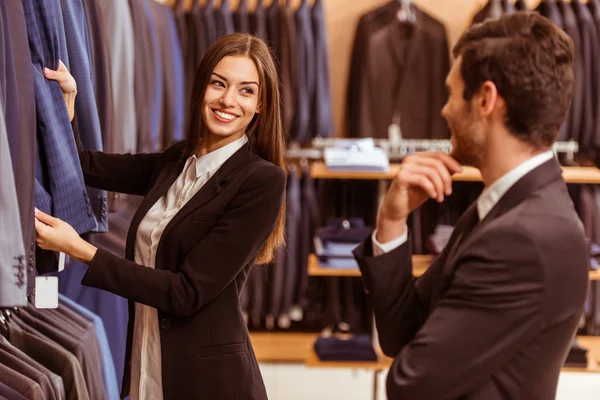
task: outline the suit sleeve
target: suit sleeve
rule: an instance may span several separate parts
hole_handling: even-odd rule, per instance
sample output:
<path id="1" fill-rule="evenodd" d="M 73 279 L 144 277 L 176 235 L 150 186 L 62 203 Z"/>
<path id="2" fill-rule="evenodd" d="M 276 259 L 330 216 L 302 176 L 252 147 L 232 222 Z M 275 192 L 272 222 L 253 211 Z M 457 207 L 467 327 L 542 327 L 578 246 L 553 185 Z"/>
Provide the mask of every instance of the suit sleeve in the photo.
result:
<path id="1" fill-rule="evenodd" d="M 106 290 L 136 302 L 156 308 L 160 311 L 181 317 L 190 316 L 203 307 L 223 291 L 257 254 L 274 229 L 281 207 L 285 190 L 285 173 L 279 168 L 270 167 L 258 171 L 248 178 L 225 212 L 210 232 L 188 255 L 174 273 L 158 266 L 154 270 L 98 249 L 81 284 Z"/>
<path id="2" fill-rule="evenodd" d="M 441 268 L 438 258 L 420 278 L 416 279 L 412 273 L 411 249 L 408 241 L 390 252 L 376 257 L 373 256 L 373 244 L 371 238 L 369 238 L 355 250 L 354 255 L 359 265 L 366 290 L 373 307 L 380 346 L 383 352 L 390 357 L 395 357 L 400 351 L 415 335 L 422 325 L 428 314 L 429 306 L 429 295 L 433 283 Z"/>
<path id="3" fill-rule="evenodd" d="M 390 370 L 387 381 L 387 393 L 390 398 L 431 399 L 443 400 L 460 398 L 480 385 L 504 365 L 537 334 L 542 324 L 541 319 L 543 301 L 544 279 L 540 256 L 535 243 L 527 234 L 525 226 L 515 229 L 504 228 L 504 232 L 494 232 L 494 240 L 474 244 L 458 265 L 454 278 L 448 290 L 436 304 L 434 309 L 412 341 L 405 346 L 396 358 Z"/>
<path id="4" fill-rule="evenodd" d="M 74 118 L 72 124 L 74 134 L 85 183 L 89 187 L 115 192 L 141 196 L 146 195 L 150 188 L 151 179 L 163 153 L 135 154 L 109 154 L 97 151 L 85 150 L 80 139 L 77 118 Z"/>

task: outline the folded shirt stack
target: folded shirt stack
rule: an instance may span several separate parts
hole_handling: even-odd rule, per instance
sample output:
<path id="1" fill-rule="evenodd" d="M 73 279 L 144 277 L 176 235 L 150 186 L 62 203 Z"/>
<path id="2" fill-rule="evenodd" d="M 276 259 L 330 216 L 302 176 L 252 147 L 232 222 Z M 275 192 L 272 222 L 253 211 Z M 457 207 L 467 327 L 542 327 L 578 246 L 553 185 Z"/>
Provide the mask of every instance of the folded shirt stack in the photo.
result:
<path id="1" fill-rule="evenodd" d="M 389 160 L 387 155 L 383 149 L 376 147 L 372 138 L 358 140 L 348 139 L 341 139 L 337 141 L 335 147 L 326 148 L 324 152 L 324 160 L 329 170 L 336 171 L 369 172 L 387 172 L 389 169 Z"/>
<path id="2" fill-rule="evenodd" d="M 316 230 L 314 240 L 315 252 L 318 257 L 321 267 L 340 269 L 358 269 L 358 265 L 353 257 L 352 252 L 357 246 L 371 234 L 372 228 L 366 226 L 363 220 L 359 218 L 349 219 L 336 219 L 329 219 L 327 225 Z"/>

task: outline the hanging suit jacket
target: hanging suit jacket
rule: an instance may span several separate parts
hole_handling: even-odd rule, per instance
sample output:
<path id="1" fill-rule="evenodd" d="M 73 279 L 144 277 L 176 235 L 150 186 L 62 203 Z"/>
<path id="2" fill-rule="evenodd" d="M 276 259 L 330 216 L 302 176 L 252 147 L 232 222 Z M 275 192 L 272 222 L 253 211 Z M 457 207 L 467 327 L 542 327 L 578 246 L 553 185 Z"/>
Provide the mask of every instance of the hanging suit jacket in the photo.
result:
<path id="1" fill-rule="evenodd" d="M 21 394 L 5 384 L 1 382 L 0 383 L 0 396 L 6 398 L 6 399 L 21 400 L 27 400 L 26 398 L 21 395 Z"/>
<path id="2" fill-rule="evenodd" d="M 37 147 L 39 156 L 36 161 L 36 207 L 45 212 L 69 223 L 80 234 L 97 228 L 96 221 L 84 183 L 80 167 L 77 160 L 77 153 L 67 111 L 62 92 L 57 82 L 48 80 L 43 76 L 42 69 L 46 67 L 53 69 L 58 68 L 59 40 L 60 30 L 58 26 L 63 22 L 58 0 L 41 1 L 33 0 L 23 0 L 32 63 L 31 68 L 34 80 L 38 140 L 41 140 Z"/>
<path id="3" fill-rule="evenodd" d="M 292 2 L 288 1 L 285 7 L 280 8 L 279 34 L 281 38 L 280 63 L 280 70 L 282 105 L 282 113 L 283 125 L 285 133 L 289 135 L 291 139 L 296 139 L 297 128 L 296 121 L 296 112 L 298 108 L 295 103 L 298 101 L 299 81 L 298 45 L 297 31 L 294 11 L 292 7 Z"/>
<path id="4" fill-rule="evenodd" d="M 165 90 L 164 91 L 163 71 L 160 46 L 160 36 L 153 19 L 151 0 L 139 0 L 144 11 L 150 42 L 150 55 L 152 62 L 153 72 L 151 76 L 153 82 L 151 96 L 152 105 L 150 118 L 151 126 L 150 124 L 151 141 L 149 144 L 150 151 L 155 151 L 162 148 L 161 138 L 163 137 L 162 122 L 164 117 L 163 102 Z M 144 65 L 146 69 L 150 65 Z"/>
<path id="5" fill-rule="evenodd" d="M 34 204 L 35 186 L 34 168 L 36 149 L 36 124 L 35 95 L 33 77 L 31 71 L 32 62 L 29 51 L 15 51 L 13 55 L 15 70 L 16 84 L 19 89 L 14 100 L 18 105 L 18 126 L 17 130 L 19 139 L 18 154 L 15 171 L 15 181 L 20 183 L 16 188 L 25 253 L 25 258 L 27 281 L 27 293 L 31 292 L 35 283 L 35 233 L 33 208 Z M 28 49 L 28 43 L 25 17 L 22 2 L 17 1 L 1 2 L 3 7 L 2 14 L 6 12 L 7 20 L 11 32 L 10 37 L 13 49 Z"/>
<path id="6" fill-rule="evenodd" d="M 386 354 L 395 358 L 387 379 L 387 392 L 390 399 L 521 399 L 554 399 L 559 375 L 582 314 L 587 290 L 589 259 L 586 238 L 556 161 L 550 160 L 531 171 L 512 186 L 480 223 L 474 203 L 459 221 L 445 249 L 422 276 L 415 280 L 411 268 L 411 251 L 407 243 L 382 256 L 373 257 L 371 238 L 354 251 L 374 310 L 381 348 Z"/>
<path id="7" fill-rule="evenodd" d="M 88 28 L 82 0 L 61 0 L 62 11 L 66 36 L 68 56 L 68 68 L 77 83 L 77 99 L 75 103 L 75 109 L 82 127 L 82 140 L 85 147 L 91 150 L 102 151 L 102 136 L 93 82 L 91 55 L 89 43 Z M 88 193 L 98 226 L 97 231 L 102 232 L 108 231 L 107 206 L 106 192 L 88 188 Z"/>
<path id="8" fill-rule="evenodd" d="M 312 104 L 314 104 L 314 97 L 316 77 L 314 41 L 311 19 L 311 11 L 306 0 L 302 1 L 295 15 L 297 32 L 296 37 L 297 40 L 295 49 L 298 72 L 298 84 L 296 94 L 296 105 L 294 119 L 294 123 L 292 129 L 292 139 L 296 140 L 303 145 L 309 144 L 312 134 L 309 130 L 310 126 Z"/>
<path id="9" fill-rule="evenodd" d="M 110 141 L 113 137 L 113 127 L 115 122 L 113 115 L 114 110 L 113 103 L 113 85 L 106 82 L 112 82 L 110 66 L 109 37 L 106 27 L 107 22 L 102 18 L 101 2 L 90 0 L 83 0 L 83 4 L 86 17 L 86 24 L 88 28 L 89 40 L 89 50 L 91 61 L 93 86 L 100 124 L 103 149 L 108 149 L 111 145 Z M 116 70 L 116 73 L 120 74 L 122 70 Z M 131 29 L 131 22 L 129 22 L 128 29 Z M 113 4 L 107 7 L 115 7 Z"/>
<path id="10" fill-rule="evenodd" d="M 38 370 L 24 361 L 7 352 L 0 347 L 0 363 L 31 379 L 39 385 L 43 394 L 43 399 L 48 400 L 58 400 L 54 394 L 54 391 L 49 379 L 44 373 Z"/>
<path id="11" fill-rule="evenodd" d="M 269 7 L 266 10 L 262 4 L 262 0 L 260 0 L 256 7 L 260 6 L 259 10 L 262 17 L 262 28 L 264 37 L 260 37 L 268 42 L 275 59 L 276 66 L 281 78 L 281 61 L 280 59 L 281 55 L 282 39 L 280 35 L 281 16 L 281 12 L 279 4 L 277 1 L 273 1 Z"/>
<path id="12" fill-rule="evenodd" d="M 174 143 L 183 139 L 184 133 L 184 123 L 183 119 L 184 99 L 183 95 L 184 91 L 183 82 L 184 75 L 183 68 L 183 61 L 176 27 L 172 11 L 170 8 L 152 1 L 153 23 L 161 34 L 157 36 L 159 41 L 162 77 L 164 84 L 164 96 L 162 104 L 162 109 L 163 117 L 161 131 L 162 133 L 161 148 L 165 148 L 169 147 Z"/>
<path id="13" fill-rule="evenodd" d="M 62 378 L 58 375 L 52 372 L 32 358 L 11 344 L 8 340 L 3 337 L 0 337 L 0 351 L 3 351 L 13 356 L 13 360 L 18 360 L 30 367 L 27 371 L 36 372 L 41 372 L 41 374 L 47 378 L 50 385 L 49 389 L 49 393 L 47 393 L 48 399 L 64 400 L 66 398 Z"/>
<path id="14" fill-rule="evenodd" d="M 332 137 L 334 133 L 330 77 L 327 27 L 323 7 L 323 0 L 316 0 L 313 6 L 311 15 L 312 21 L 312 27 L 314 35 L 314 66 L 315 70 L 314 99 L 311 103 L 311 123 L 309 131 L 312 137 Z"/>
<path id="15" fill-rule="evenodd" d="M 594 98 L 594 105 L 595 117 L 593 139 L 593 148 L 597 155 L 600 150 L 600 79 L 597 79 L 594 87 L 596 88 L 592 91 Z M 592 15 L 596 28 L 597 34 L 600 34 L 600 0 L 593 0 L 589 1 L 587 5 Z M 596 164 L 598 161 L 596 159 Z"/>
<path id="16" fill-rule="evenodd" d="M 50 319 L 42 312 L 32 307 L 20 310 L 20 317 L 22 321 L 71 353 L 77 358 L 81 367 L 90 399 L 97 399 L 105 398 L 105 391 L 102 377 L 101 360 L 100 355 L 95 346 L 93 346 L 91 340 L 94 339 L 88 334 L 84 336 L 74 336 L 62 323 L 60 327 L 56 325 L 56 319 Z"/>
<path id="17" fill-rule="evenodd" d="M 273 37 L 267 34 L 267 23 L 268 25 L 267 17 L 265 13 L 265 8 L 263 4 L 263 0 L 257 0 L 255 8 L 249 17 L 250 32 L 253 34 L 266 41 L 269 40 L 269 43 L 272 47 L 273 43 Z M 277 2 L 273 2 L 271 7 L 279 8 Z"/>
<path id="18" fill-rule="evenodd" d="M 21 229 L 21 223 L 18 212 L 19 208 L 14 177 L 3 114 L 0 109 L 0 226 L 2 239 L 0 243 L 0 307 L 13 307 L 25 305 L 27 301 L 26 270 L 25 257 Z"/>
<path id="19" fill-rule="evenodd" d="M 393 11 L 383 6 L 387 11 L 378 18 L 367 15 L 363 23 L 357 28 L 358 50 L 353 56 L 349 84 L 355 87 L 349 100 L 347 113 L 350 117 L 349 132 L 351 137 L 388 138 L 388 127 L 399 116 L 402 137 L 418 139 L 444 139 L 450 137 L 447 124 L 440 114 L 446 101 L 447 95 L 444 82 L 449 69 L 449 60 L 446 36 L 443 25 L 439 22 L 415 7 L 416 22 L 410 25 L 398 22 Z M 390 83 L 390 76 L 395 78 Z"/>
<path id="20" fill-rule="evenodd" d="M 39 384 L 32 379 L 20 373 L 1 363 L 0 364 L 0 377 L 2 377 L 2 382 L 4 383 L 12 389 L 29 400 L 45 400 L 44 394 Z"/>
<path id="21" fill-rule="evenodd" d="M 249 14 L 247 0 L 240 0 L 238 7 L 233 15 L 234 26 L 236 32 L 250 32 L 249 21 Z"/>
<path id="22" fill-rule="evenodd" d="M 583 4 L 577 0 L 570 3 L 577 18 L 577 23 L 581 37 L 581 44 L 582 52 L 584 91 L 581 129 L 579 134 L 580 142 L 580 148 L 578 154 L 582 159 L 595 160 L 594 141 L 594 133 L 600 129 L 595 122 L 600 122 L 600 104 L 597 100 L 599 95 L 595 90 L 594 84 L 597 84 L 600 78 L 600 64 L 597 39 L 598 39 L 595 23 L 592 15 L 588 8 Z"/>
<path id="23" fill-rule="evenodd" d="M 545 0 L 540 3 L 536 9 L 540 14 L 547 18 L 555 24 L 562 29 L 564 29 L 564 25 L 560 10 L 557 3 L 555 1 Z M 570 110 L 567 117 L 561 126 L 559 133 L 558 140 L 567 140 L 570 136 L 570 129 L 572 116 Z"/>
<path id="24" fill-rule="evenodd" d="M 137 49 L 145 47 L 142 39 L 134 45 L 134 27 L 129 5 L 127 0 L 106 1 L 93 2 L 100 9 L 102 26 L 104 26 L 107 38 L 106 42 L 110 74 L 110 85 L 106 85 L 98 79 L 99 75 L 95 74 L 97 83 L 112 87 L 112 98 L 111 102 L 114 130 L 108 132 L 109 137 L 105 142 L 109 146 L 104 148 L 109 152 L 124 153 L 136 151 L 137 147 L 136 139 L 137 125 L 146 123 L 138 120 L 136 109 L 136 90 L 140 90 L 134 79 L 136 61 L 134 57 L 142 52 Z M 135 75 L 143 85 L 145 75 L 140 71 L 141 75 Z M 138 101 L 143 104 L 143 97 Z"/>
<path id="25" fill-rule="evenodd" d="M 239 305 L 239 295 L 257 253 L 274 228 L 285 190 L 285 172 L 264 161 L 247 146 L 235 153 L 175 217 L 163 234 L 157 252 L 155 270 L 133 263 L 135 236 L 141 220 L 156 201 L 166 193 L 183 169 L 186 159 L 181 156 L 184 143 L 180 142 L 163 153 L 128 155 L 113 155 L 84 151 L 79 155 L 87 183 L 107 190 L 145 196 L 134 217 L 127 237 L 126 260 L 101 249 L 97 251 L 83 280 L 83 284 L 112 292 L 130 300 L 130 315 L 122 397 L 129 393 L 131 346 L 134 319 L 133 304 L 137 302 L 157 308 L 160 325 L 161 354 L 164 397 L 178 399 L 235 399 L 242 392 L 247 399 L 266 399 L 266 393 Z M 248 229 L 254 229 L 254 235 L 247 236 Z"/>
<path id="26" fill-rule="evenodd" d="M 576 16 L 570 5 L 562 0 L 558 0 L 557 3 L 560 10 L 565 31 L 573 39 L 575 55 L 573 63 L 574 83 L 573 98 L 569 114 L 569 136 L 564 138 L 559 136 L 559 140 L 564 140 L 573 139 L 579 142 L 581 138 L 581 129 L 583 122 L 585 98 L 585 71 L 584 50 Z"/>
<path id="27" fill-rule="evenodd" d="M 151 132 L 151 122 L 154 77 L 153 69 L 154 61 L 150 40 L 148 23 L 142 3 L 145 0 L 129 0 L 129 4 L 132 27 L 132 47 L 134 50 L 134 70 L 132 77 L 134 86 L 135 118 L 137 126 L 135 143 L 137 143 L 136 151 L 145 152 L 152 151 L 153 146 Z M 126 134 L 127 131 L 119 131 L 119 134 Z"/>
<path id="28" fill-rule="evenodd" d="M 13 321 L 9 322 L 9 336 L 11 344 L 31 357 L 54 373 L 62 377 L 63 385 L 67 400 L 90 400 L 81 367 L 76 357 L 64 348 L 43 336 L 30 327 L 21 327 L 18 318 Z"/>
<path id="29" fill-rule="evenodd" d="M 205 48 L 208 49 L 218 38 L 217 29 L 217 25 L 215 19 L 215 11 L 214 0 L 208 0 L 202 8 L 202 24 L 204 32 Z"/>
<path id="30" fill-rule="evenodd" d="M 235 32 L 233 17 L 229 4 L 229 0 L 222 0 L 219 8 L 215 8 L 214 13 L 215 22 L 217 31 L 217 38 L 230 34 Z"/>

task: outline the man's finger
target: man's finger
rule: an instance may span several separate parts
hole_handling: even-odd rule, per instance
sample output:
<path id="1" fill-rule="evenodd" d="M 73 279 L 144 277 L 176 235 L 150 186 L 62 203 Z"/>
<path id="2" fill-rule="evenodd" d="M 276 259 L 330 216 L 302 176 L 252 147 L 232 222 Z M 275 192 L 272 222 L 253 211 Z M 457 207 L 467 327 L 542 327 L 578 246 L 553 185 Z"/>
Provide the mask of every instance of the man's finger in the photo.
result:
<path id="1" fill-rule="evenodd" d="M 402 180 L 412 187 L 422 189 L 430 197 L 434 199 L 438 199 L 438 194 L 434 184 L 426 175 L 412 172 L 408 169 L 402 173 Z"/>
<path id="2" fill-rule="evenodd" d="M 436 156 L 435 157 L 444 163 L 449 170 L 454 174 L 462 171 L 462 165 L 452 157 L 447 154 L 443 152 L 439 151 L 439 152 L 432 153 Z"/>
<path id="3" fill-rule="evenodd" d="M 435 169 L 438 173 L 443 182 L 444 190 L 444 195 L 450 195 L 452 192 L 452 180 L 451 173 L 443 162 L 436 158 L 428 157 L 424 157 L 420 158 L 415 158 L 414 163 L 418 165 L 422 165 L 430 167 Z"/>
<path id="4" fill-rule="evenodd" d="M 445 192 L 445 186 L 442 177 L 439 172 L 435 167 L 424 164 L 418 164 L 412 163 L 405 166 L 406 169 L 409 174 L 424 175 L 433 185 L 435 193 L 432 197 L 441 203 L 443 201 Z"/>

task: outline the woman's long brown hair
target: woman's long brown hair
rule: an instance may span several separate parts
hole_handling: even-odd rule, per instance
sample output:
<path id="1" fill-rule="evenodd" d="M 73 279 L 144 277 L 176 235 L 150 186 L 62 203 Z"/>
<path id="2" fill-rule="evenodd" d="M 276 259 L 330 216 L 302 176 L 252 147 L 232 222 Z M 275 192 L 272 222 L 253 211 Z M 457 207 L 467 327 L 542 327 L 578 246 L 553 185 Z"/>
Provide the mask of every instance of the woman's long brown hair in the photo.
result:
<path id="1" fill-rule="evenodd" d="M 206 90 L 216 65 L 226 56 L 246 56 L 253 60 L 258 71 L 260 79 L 259 102 L 261 111 L 253 119 L 247 128 L 246 133 L 255 152 L 264 159 L 286 170 L 283 154 L 284 145 L 280 103 L 279 79 L 273 58 L 267 45 L 260 39 L 252 35 L 243 33 L 236 33 L 224 37 L 216 41 L 208 50 L 201 61 L 192 90 L 190 104 L 188 130 L 184 155 L 188 157 L 196 153 L 203 133 L 205 129 L 203 121 L 201 108 Z M 276 249 L 284 244 L 285 210 L 285 197 L 274 230 L 259 253 L 255 261 L 256 264 L 265 264 L 271 262 Z"/>

